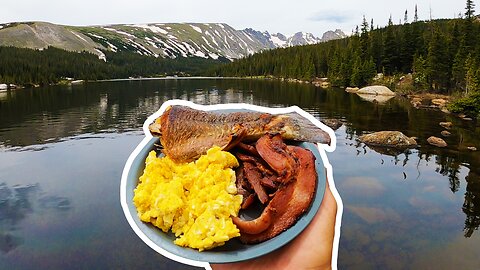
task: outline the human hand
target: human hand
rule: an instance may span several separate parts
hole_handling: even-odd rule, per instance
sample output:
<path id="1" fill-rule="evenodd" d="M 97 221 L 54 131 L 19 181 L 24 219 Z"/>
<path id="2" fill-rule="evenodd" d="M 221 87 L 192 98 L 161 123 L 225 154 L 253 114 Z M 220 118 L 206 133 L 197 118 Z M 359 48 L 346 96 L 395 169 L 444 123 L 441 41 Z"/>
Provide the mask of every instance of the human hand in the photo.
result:
<path id="1" fill-rule="evenodd" d="M 324 197 L 317 213 L 312 221 L 300 235 L 283 247 L 269 254 L 250 260 L 238 263 L 224 264 L 211 264 L 212 270 L 219 270 L 226 269 L 230 270 L 265 269 L 332 269 L 332 255 L 337 207 L 337 203 L 330 189 L 327 181 Z"/>

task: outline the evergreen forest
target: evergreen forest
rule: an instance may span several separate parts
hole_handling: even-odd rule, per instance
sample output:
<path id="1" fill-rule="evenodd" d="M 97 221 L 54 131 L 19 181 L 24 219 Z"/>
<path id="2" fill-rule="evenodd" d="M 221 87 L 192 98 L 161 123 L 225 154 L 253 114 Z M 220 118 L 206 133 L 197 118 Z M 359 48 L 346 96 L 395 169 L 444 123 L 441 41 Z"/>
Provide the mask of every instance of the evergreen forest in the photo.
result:
<path id="1" fill-rule="evenodd" d="M 212 75 L 223 76 L 270 76 L 278 78 L 291 78 L 310 81 L 319 78 L 326 77 L 333 86 L 346 87 L 360 87 L 370 84 L 378 73 L 389 76 L 412 74 L 414 90 L 419 90 L 447 94 L 476 92 L 480 87 L 480 19 L 474 15 L 474 3 L 468 0 L 465 14 L 460 14 L 459 18 L 422 21 L 418 20 L 417 8 L 411 22 L 406 10 L 402 24 L 393 24 L 391 16 L 387 26 L 382 28 L 374 27 L 373 19 L 369 22 L 365 17 L 350 37 L 318 44 L 293 47 L 264 51 L 219 67 L 212 71 Z"/>
<path id="2" fill-rule="evenodd" d="M 198 75 L 204 70 L 213 65 L 220 63 L 221 60 L 214 60 L 195 57 L 170 59 L 157 58 L 139 55 L 132 52 L 105 52 L 106 61 L 99 59 L 98 56 L 87 52 L 72 52 L 52 47 L 40 50 L 12 47 L 0 47 L 0 83 L 13 84 L 17 84 L 26 86 L 33 85 L 42 85 L 58 83 L 66 78 L 70 78 L 88 80 L 96 80 L 135 77 L 149 77 L 171 75 Z"/>

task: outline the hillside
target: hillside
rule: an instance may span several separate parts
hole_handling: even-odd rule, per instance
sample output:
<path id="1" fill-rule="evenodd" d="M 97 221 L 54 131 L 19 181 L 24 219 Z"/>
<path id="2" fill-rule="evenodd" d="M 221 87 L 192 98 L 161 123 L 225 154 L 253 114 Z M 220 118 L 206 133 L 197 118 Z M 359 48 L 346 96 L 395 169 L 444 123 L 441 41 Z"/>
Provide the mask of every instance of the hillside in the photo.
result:
<path id="1" fill-rule="evenodd" d="M 86 51 L 98 55 L 100 59 L 105 59 L 105 52 L 132 52 L 140 55 L 166 58 L 189 57 L 197 57 L 213 59 L 225 58 L 231 60 L 241 58 L 263 50 L 284 47 L 317 43 L 336 38 L 342 38 L 346 35 L 339 30 L 325 35 L 324 39 L 316 37 L 309 33 L 299 32 L 289 37 L 279 33 L 271 35 L 267 32 L 262 32 L 249 28 L 242 30 L 237 30 L 224 23 L 165 23 L 143 24 L 125 24 L 79 27 L 58 25 L 45 22 L 13 22 L 15 23 L 0 24 L 0 46 L 9 46 L 34 49 L 44 49 L 50 46 L 66 50 L 79 52 Z"/>

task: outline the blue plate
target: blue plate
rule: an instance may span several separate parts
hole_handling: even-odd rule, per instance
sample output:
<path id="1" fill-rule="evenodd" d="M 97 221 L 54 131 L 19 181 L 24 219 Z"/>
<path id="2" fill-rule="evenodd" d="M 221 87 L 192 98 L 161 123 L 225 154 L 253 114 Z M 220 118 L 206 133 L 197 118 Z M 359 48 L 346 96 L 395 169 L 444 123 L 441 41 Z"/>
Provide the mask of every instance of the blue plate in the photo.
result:
<path id="1" fill-rule="evenodd" d="M 126 200 L 127 207 L 124 211 L 127 219 L 132 218 L 135 224 L 139 229 L 149 240 L 149 245 L 153 244 L 174 255 L 185 259 L 199 262 L 222 263 L 226 263 L 242 261 L 258 257 L 271 252 L 285 245 L 293 239 L 304 230 L 311 221 L 317 212 L 322 201 L 325 189 L 326 181 L 325 169 L 320 154 L 316 145 L 309 143 L 301 143 L 298 145 L 313 152 L 316 158 L 316 168 L 318 176 L 317 188 L 313 203 L 306 213 L 291 227 L 277 236 L 264 242 L 252 245 L 242 244 L 239 240 L 234 238 L 230 240 L 223 246 L 200 252 L 193 249 L 178 246 L 173 243 L 175 236 L 171 233 L 165 233 L 149 223 L 144 223 L 138 218 L 136 208 L 133 203 L 134 190 L 137 186 L 139 177 L 142 175 L 145 167 L 145 160 L 149 152 L 154 149 L 154 144 L 159 143 L 158 138 L 152 138 L 140 151 L 133 161 L 127 176 L 126 183 L 126 187 L 123 191 L 127 194 L 121 194 Z M 152 247 L 158 251 L 158 248 Z"/>

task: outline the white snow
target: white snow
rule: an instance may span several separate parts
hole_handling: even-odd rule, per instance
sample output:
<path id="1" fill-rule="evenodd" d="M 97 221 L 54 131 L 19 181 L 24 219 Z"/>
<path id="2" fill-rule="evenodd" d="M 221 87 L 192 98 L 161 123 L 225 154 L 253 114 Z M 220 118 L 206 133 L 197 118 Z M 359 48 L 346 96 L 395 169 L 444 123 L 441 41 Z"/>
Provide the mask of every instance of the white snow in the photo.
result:
<path id="1" fill-rule="evenodd" d="M 131 39 L 127 39 L 127 40 L 131 45 L 144 51 L 145 53 L 145 55 L 152 55 L 153 53 L 149 50 L 140 44 L 136 42 Z M 143 53 L 138 52 L 141 54 Z"/>
<path id="2" fill-rule="evenodd" d="M 194 30 L 200 33 L 202 33 L 202 30 L 198 27 L 194 25 L 190 25 Z"/>
<path id="3" fill-rule="evenodd" d="M 242 33 L 247 37 L 247 38 L 253 42 L 254 42 L 252 38 L 245 32 Z"/>
<path id="4" fill-rule="evenodd" d="M 109 47 L 110 47 L 113 52 L 117 52 L 117 50 L 118 48 L 112 44 L 107 41 L 106 42 Z"/>
<path id="5" fill-rule="evenodd" d="M 219 23 L 218 26 L 220 26 L 223 30 L 225 28 L 224 25 Z"/>
<path id="6" fill-rule="evenodd" d="M 197 52 L 193 55 L 200 57 L 207 58 L 207 57 L 204 53 L 200 51 L 195 51 Z"/>
<path id="7" fill-rule="evenodd" d="M 219 57 L 220 56 L 214 53 L 210 53 L 208 54 L 210 58 L 217 60 Z"/>
<path id="8" fill-rule="evenodd" d="M 159 47 L 155 44 L 156 43 L 150 40 L 147 40 L 148 43 L 155 48 L 159 49 L 157 48 Z"/>
<path id="9" fill-rule="evenodd" d="M 166 42 L 170 44 L 173 48 L 172 49 L 180 53 L 183 57 L 187 57 L 187 55 L 184 50 L 183 46 L 182 46 L 174 41 L 170 39 L 166 40 Z"/>
<path id="10" fill-rule="evenodd" d="M 206 35 L 211 37 L 213 43 L 218 47 L 219 47 L 219 45 L 216 41 L 214 36 L 207 31 L 205 33 Z M 211 45 L 210 47 L 212 47 Z"/>
<path id="11" fill-rule="evenodd" d="M 124 35 L 129 37 L 136 38 L 136 36 L 129 33 L 126 33 L 126 32 L 111 28 L 104 27 L 103 29 L 110 31 L 116 32 L 116 33 Z"/>
<path id="12" fill-rule="evenodd" d="M 147 29 L 155 33 L 168 34 L 168 31 L 165 30 L 159 27 L 154 25 L 142 24 L 136 24 L 132 26 L 138 27 L 143 29 Z"/>
<path id="13" fill-rule="evenodd" d="M 287 43 L 287 41 L 282 40 L 276 36 L 271 35 L 270 39 L 274 44 L 277 47 L 285 47 Z"/>
<path id="14" fill-rule="evenodd" d="M 106 61 L 106 57 L 104 53 L 100 50 L 95 48 L 95 51 L 99 52 L 98 53 L 98 57 L 99 59 L 104 61 L 105 63 Z"/>
<path id="15" fill-rule="evenodd" d="M 192 46 L 186 42 L 182 42 L 182 43 L 188 51 L 191 54 L 195 54 L 197 52 L 193 46 Z"/>
<path id="16" fill-rule="evenodd" d="M 175 49 L 162 40 L 156 37 L 154 37 L 155 40 L 160 43 L 164 45 L 165 48 L 175 51 Z"/>
<path id="17" fill-rule="evenodd" d="M 90 35 L 99 39 L 107 39 L 103 37 L 92 33 L 87 33 Z"/>
<path id="18" fill-rule="evenodd" d="M 88 41 L 77 33 L 72 31 L 70 31 L 70 32 L 80 39 L 86 42 L 88 42 Z M 0 28 L 1 30 L 1 26 Z"/>
<path id="19" fill-rule="evenodd" d="M 202 38 L 209 47 L 214 48 L 203 35 Z"/>
<path id="20" fill-rule="evenodd" d="M 227 45 L 228 48 L 231 48 L 228 42 L 227 43 L 227 38 L 228 37 L 224 36 L 224 40 L 226 45 Z"/>

